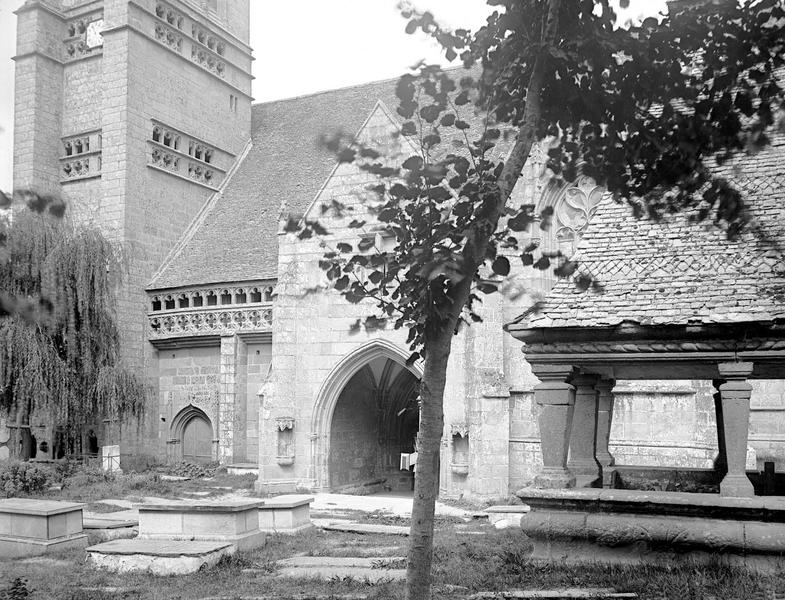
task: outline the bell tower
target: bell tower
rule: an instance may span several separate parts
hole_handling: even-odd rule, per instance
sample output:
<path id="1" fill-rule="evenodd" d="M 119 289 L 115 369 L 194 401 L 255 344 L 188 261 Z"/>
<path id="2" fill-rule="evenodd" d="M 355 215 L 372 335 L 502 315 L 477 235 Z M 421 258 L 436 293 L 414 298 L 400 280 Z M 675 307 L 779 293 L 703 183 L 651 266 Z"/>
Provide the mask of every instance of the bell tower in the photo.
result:
<path id="1" fill-rule="evenodd" d="M 155 351 L 146 340 L 146 287 L 152 275 L 206 201 L 220 190 L 228 172 L 250 140 L 252 51 L 249 45 L 249 0 L 28 0 L 17 12 L 18 20 L 15 85 L 14 189 L 25 188 L 64 196 L 73 219 L 97 224 L 123 248 L 127 265 L 118 294 L 118 314 L 124 359 L 133 367 L 147 368 Z M 140 441 L 157 439 L 157 429 L 148 423 Z"/>

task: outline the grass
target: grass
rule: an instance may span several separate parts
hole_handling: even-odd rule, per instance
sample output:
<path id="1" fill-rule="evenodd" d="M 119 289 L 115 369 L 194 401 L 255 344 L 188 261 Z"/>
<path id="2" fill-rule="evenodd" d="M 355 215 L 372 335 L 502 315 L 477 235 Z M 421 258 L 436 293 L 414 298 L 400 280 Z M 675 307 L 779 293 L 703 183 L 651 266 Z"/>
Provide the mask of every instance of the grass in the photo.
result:
<path id="1" fill-rule="evenodd" d="M 114 574 L 96 570 L 85 564 L 82 552 L 72 552 L 51 558 L 22 561 L 0 561 L 0 588 L 10 586 L 16 577 L 26 579 L 34 598 L 73 600 L 133 599 L 152 600 L 219 597 L 226 599 L 262 596 L 282 599 L 291 597 L 357 595 L 375 600 L 384 600 L 403 597 L 403 588 L 400 582 L 374 585 L 350 578 L 322 581 L 309 578 L 294 580 L 275 577 L 275 560 L 303 553 L 326 556 L 346 555 L 353 548 L 399 546 L 399 555 L 405 554 L 407 539 L 393 536 L 351 534 L 316 530 L 293 536 L 271 536 L 264 547 L 225 559 L 215 568 L 188 576 L 156 577 L 145 574 Z M 608 587 L 638 593 L 642 600 L 764 600 L 764 592 L 785 593 L 785 581 L 780 574 L 762 575 L 717 564 L 702 567 L 687 563 L 677 566 L 612 566 L 597 564 L 569 565 L 528 560 L 529 540 L 518 530 L 496 531 L 486 525 L 483 535 L 460 535 L 452 525 L 444 524 L 436 532 L 433 569 L 435 598 L 462 598 L 476 592 L 518 589 L 551 589 L 561 587 Z M 401 566 L 400 562 L 381 558 L 378 566 Z"/>
<path id="2" fill-rule="evenodd" d="M 209 478 L 199 478 L 186 481 L 169 481 L 162 479 L 160 474 L 155 472 L 112 474 L 93 469 L 79 469 L 63 478 L 61 489 L 48 491 L 29 495 L 31 497 L 89 503 L 91 512 L 111 512 L 106 509 L 96 508 L 100 506 L 99 499 L 129 499 L 133 501 L 139 501 L 144 497 L 179 498 L 197 495 L 208 498 L 242 490 L 252 491 L 255 479 L 255 475 L 229 475 L 225 473 L 219 473 Z M 119 506 L 113 510 L 121 510 Z"/>

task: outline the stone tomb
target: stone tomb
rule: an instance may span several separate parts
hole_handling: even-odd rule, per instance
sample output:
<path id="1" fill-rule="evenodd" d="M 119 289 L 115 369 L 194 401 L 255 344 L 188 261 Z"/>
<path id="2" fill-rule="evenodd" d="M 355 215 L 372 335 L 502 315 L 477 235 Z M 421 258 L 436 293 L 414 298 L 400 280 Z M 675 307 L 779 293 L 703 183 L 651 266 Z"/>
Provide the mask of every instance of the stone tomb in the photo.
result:
<path id="1" fill-rule="evenodd" d="M 224 542 L 232 545 L 234 549 L 247 550 L 264 545 L 265 533 L 259 529 L 259 511 L 260 501 L 237 500 L 216 502 L 177 502 L 162 504 L 142 504 L 138 506 L 139 514 L 139 540 L 191 540 Z"/>
<path id="2" fill-rule="evenodd" d="M 74 548 L 84 548 L 87 544 L 87 537 L 83 532 L 82 511 L 84 504 L 44 500 L 12 498 L 0 500 L 0 558 L 13 558 L 39 555 L 51 552 Z"/>
<path id="3" fill-rule="evenodd" d="M 90 564 L 107 570 L 121 573 L 139 571 L 149 572 L 155 575 L 180 575 L 193 573 L 201 569 L 213 566 L 225 555 L 231 553 L 233 548 L 231 543 L 211 541 L 200 541 L 137 539 L 130 540 L 118 539 L 86 548 Z"/>
<path id="4" fill-rule="evenodd" d="M 289 495 L 281 495 L 265 499 L 258 509 L 259 527 L 263 532 L 293 534 L 313 527 L 310 517 L 310 504 L 313 500 L 312 496 L 293 494 Z"/>
<path id="5" fill-rule="evenodd" d="M 528 507 L 519 506 L 521 530 L 534 542 L 534 558 L 563 560 L 567 556 L 571 562 L 596 561 L 634 563 L 679 560 L 689 557 L 698 560 L 707 560 L 719 553 L 727 564 L 765 569 L 780 568 L 785 564 L 785 497 L 732 498 L 714 494 L 592 489 L 541 489 L 525 488 L 516 493 Z M 515 507 L 500 507 L 499 512 L 506 512 Z"/>

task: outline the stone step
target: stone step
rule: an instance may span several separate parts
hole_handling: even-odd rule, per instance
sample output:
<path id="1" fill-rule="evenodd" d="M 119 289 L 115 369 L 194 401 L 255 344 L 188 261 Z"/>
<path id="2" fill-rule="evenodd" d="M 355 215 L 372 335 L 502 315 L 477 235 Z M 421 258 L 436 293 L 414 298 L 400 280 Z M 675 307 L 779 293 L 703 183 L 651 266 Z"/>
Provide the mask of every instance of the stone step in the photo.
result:
<path id="1" fill-rule="evenodd" d="M 98 567 L 117 572 L 129 572 L 140 571 L 149 572 L 155 575 L 178 575 L 191 573 L 215 565 L 221 558 L 232 550 L 232 544 L 224 542 L 196 541 L 185 540 L 181 541 L 138 539 L 117 539 L 86 548 L 88 561 Z"/>
<path id="2" fill-rule="evenodd" d="M 566 588 L 553 590 L 514 590 L 498 592 L 481 592 L 470 596 L 470 600 L 571 600 L 590 599 L 594 600 L 611 599 L 637 599 L 638 594 L 630 592 L 619 592 L 610 588 Z"/>
<path id="3" fill-rule="evenodd" d="M 364 546 L 353 545 L 350 549 L 347 547 L 347 554 L 351 553 L 352 556 L 361 557 L 390 558 L 397 558 L 402 557 L 406 552 L 406 547 L 396 546 L 372 546 L 368 547 Z"/>
<path id="4" fill-rule="evenodd" d="M 277 564 L 284 568 L 293 567 L 307 568 L 330 567 L 348 567 L 371 568 L 383 568 L 379 566 L 386 562 L 394 560 L 405 560 L 405 557 L 387 557 L 383 558 L 363 557 L 343 557 L 321 556 L 296 556 L 290 558 L 279 560 Z"/>
<path id="5" fill-rule="evenodd" d="M 83 529 L 105 529 L 128 528 L 138 526 L 138 520 L 126 519 L 118 519 L 98 516 L 97 514 L 86 514 L 83 519 Z"/>
<path id="6" fill-rule="evenodd" d="M 316 566 L 312 567 L 290 567 L 282 568 L 276 575 L 281 578 L 318 578 L 328 580 L 350 578 L 361 581 L 368 581 L 374 583 L 386 581 L 406 579 L 406 569 L 376 569 L 364 567 Z"/>
<path id="7" fill-rule="evenodd" d="M 409 527 L 402 526 L 384 525 L 357 523 L 352 521 L 323 519 L 312 519 L 314 525 L 328 531 L 336 531 L 366 534 L 375 534 L 398 535 L 408 536 L 410 531 Z"/>

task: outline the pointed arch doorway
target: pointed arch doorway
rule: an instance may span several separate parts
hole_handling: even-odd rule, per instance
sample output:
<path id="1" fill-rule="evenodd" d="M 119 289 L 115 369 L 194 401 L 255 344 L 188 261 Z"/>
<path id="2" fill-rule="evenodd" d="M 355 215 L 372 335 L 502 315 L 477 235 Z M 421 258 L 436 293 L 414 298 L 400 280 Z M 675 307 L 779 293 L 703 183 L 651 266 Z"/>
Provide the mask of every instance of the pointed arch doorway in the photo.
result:
<path id="1" fill-rule="evenodd" d="M 216 460 L 215 448 L 216 444 L 213 433 L 213 426 L 208 416 L 200 409 L 191 404 L 180 411 L 173 420 L 171 427 L 172 436 L 170 442 L 179 447 L 175 457 L 176 459 L 194 463 L 207 463 Z"/>
<path id="2" fill-rule="evenodd" d="M 400 454 L 412 452 L 419 423 L 418 391 L 421 371 L 417 366 L 407 367 L 405 363 L 407 354 L 386 340 L 375 340 L 357 349 L 342 360 L 328 375 L 318 397 L 313 417 L 312 455 L 316 488 L 324 490 L 340 490 L 384 480 L 385 488 L 410 492 L 412 485 L 412 473 L 400 470 Z"/>

